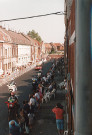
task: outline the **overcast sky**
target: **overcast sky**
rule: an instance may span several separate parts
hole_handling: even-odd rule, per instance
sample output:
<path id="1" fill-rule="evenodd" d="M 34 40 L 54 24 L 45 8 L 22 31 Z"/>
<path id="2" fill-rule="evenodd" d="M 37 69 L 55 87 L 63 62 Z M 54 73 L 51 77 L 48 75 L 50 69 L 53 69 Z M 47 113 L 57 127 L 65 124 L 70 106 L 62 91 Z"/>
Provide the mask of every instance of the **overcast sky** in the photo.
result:
<path id="1" fill-rule="evenodd" d="M 62 15 L 52 15 L 50 16 L 42 17 L 30 19 L 7 22 L 0 23 L 0 25 L 2 25 L 7 28 L 21 32 L 27 33 L 28 31 L 35 30 L 41 37 L 44 42 L 58 42 L 63 43 L 64 41 L 65 26 L 64 23 L 64 16 Z M 64 0 L 0 0 L 0 20 L 16 18 L 25 17 L 33 16 L 38 15 L 42 15 L 56 12 L 63 11 L 64 11 Z"/>

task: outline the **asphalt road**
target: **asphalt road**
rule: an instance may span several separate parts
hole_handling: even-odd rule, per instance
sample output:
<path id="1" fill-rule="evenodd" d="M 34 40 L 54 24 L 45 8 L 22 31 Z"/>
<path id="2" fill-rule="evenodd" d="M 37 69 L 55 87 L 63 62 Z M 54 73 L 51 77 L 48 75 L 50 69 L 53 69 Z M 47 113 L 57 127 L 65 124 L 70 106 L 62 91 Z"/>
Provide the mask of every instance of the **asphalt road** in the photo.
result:
<path id="1" fill-rule="evenodd" d="M 17 93 L 20 105 L 22 108 L 22 104 L 23 100 L 28 100 L 28 96 L 31 92 L 32 94 L 32 85 L 31 81 L 32 82 L 31 80 L 32 76 L 38 74 L 36 73 L 38 72 L 33 69 L 28 72 L 19 77 L 20 78 L 15 79 L 16 85 L 17 85 L 18 93 Z M 0 135 L 6 135 L 10 134 L 8 132 L 8 111 L 6 103 L 5 105 L 5 100 L 6 102 L 9 96 L 9 94 L 7 84 L 6 84 L 1 87 L 0 88 Z M 51 66 L 51 62 L 47 62 L 49 63 L 45 63 L 43 66 L 43 74 L 46 74 Z"/>

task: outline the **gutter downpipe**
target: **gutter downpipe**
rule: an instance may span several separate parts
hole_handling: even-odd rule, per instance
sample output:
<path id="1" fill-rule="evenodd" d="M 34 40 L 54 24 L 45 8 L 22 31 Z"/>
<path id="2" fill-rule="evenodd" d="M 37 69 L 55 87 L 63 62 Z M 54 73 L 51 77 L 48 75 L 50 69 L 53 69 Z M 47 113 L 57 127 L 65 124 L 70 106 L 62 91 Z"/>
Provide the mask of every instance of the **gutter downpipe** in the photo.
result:
<path id="1" fill-rule="evenodd" d="M 76 26 L 76 38 L 75 55 L 75 130 L 74 135 L 92 135 L 92 0 L 75 0 L 76 2 L 75 12 L 76 22 L 75 26 Z"/>

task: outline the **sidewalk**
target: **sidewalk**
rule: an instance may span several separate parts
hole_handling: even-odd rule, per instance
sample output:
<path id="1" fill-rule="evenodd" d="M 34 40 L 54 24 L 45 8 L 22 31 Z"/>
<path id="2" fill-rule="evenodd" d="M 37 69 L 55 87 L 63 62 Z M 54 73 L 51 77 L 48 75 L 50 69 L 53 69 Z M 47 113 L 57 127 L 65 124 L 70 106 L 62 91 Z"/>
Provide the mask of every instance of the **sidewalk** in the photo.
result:
<path id="1" fill-rule="evenodd" d="M 60 102 L 64 107 L 64 111 L 65 109 L 65 90 L 60 90 L 58 89 L 56 93 L 56 97 L 55 99 L 52 97 L 51 101 L 47 102 L 49 103 L 45 103 L 41 104 L 41 107 L 38 113 L 38 115 L 35 121 L 35 123 L 33 127 L 32 131 L 30 135 L 58 135 L 57 129 L 56 126 L 56 121 L 55 116 L 52 111 L 52 107 L 53 108 L 55 107 L 57 102 Z M 57 76 L 56 75 L 55 79 L 57 83 L 62 81 L 62 78 L 59 76 L 61 75 Z M 64 131 L 66 128 L 66 117 L 64 120 Z"/>
<path id="2" fill-rule="evenodd" d="M 7 82 L 12 80 L 12 77 L 14 79 L 20 76 L 34 68 L 36 65 L 36 64 L 29 66 L 26 68 L 22 70 L 13 72 L 11 75 L 7 75 L 3 78 L 0 78 L 0 86 L 5 85 L 3 84 L 9 83 Z"/>

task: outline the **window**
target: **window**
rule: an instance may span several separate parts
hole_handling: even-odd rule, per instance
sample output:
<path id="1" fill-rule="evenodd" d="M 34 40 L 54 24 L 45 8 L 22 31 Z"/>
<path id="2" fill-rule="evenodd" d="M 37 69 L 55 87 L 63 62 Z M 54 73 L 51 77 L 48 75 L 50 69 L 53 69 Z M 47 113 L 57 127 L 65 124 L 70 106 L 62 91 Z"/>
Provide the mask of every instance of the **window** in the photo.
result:
<path id="1" fill-rule="evenodd" d="M 59 51 L 60 50 L 60 46 L 57 46 L 57 50 Z"/>
<path id="2" fill-rule="evenodd" d="M 5 49 L 5 57 L 7 57 L 7 49 Z"/>
<path id="3" fill-rule="evenodd" d="M 1 48 L 1 57 L 2 55 L 2 46 Z"/>

